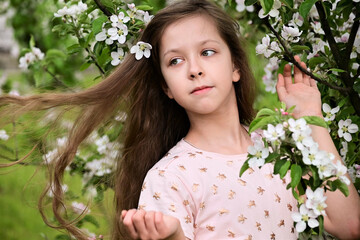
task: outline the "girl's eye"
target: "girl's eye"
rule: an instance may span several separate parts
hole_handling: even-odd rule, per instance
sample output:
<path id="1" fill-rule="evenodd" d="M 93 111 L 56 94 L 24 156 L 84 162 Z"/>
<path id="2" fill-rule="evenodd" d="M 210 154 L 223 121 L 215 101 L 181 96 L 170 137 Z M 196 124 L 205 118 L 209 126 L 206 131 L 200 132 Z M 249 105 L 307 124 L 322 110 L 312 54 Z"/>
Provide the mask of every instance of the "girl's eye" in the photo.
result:
<path id="1" fill-rule="evenodd" d="M 170 66 L 174 66 L 178 64 L 182 61 L 180 58 L 174 58 L 176 59 L 172 59 L 170 62 Z"/>
<path id="2" fill-rule="evenodd" d="M 214 50 L 205 50 L 202 52 L 202 56 L 211 56 L 216 53 L 215 52 Z"/>

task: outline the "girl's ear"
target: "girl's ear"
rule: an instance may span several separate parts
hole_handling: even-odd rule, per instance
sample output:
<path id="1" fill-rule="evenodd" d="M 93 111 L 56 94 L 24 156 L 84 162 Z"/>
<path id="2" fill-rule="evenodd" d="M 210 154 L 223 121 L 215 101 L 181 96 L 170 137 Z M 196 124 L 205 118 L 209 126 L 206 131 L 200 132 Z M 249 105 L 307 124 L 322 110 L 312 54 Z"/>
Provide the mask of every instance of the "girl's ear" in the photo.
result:
<path id="1" fill-rule="evenodd" d="M 164 89 L 163 90 L 167 96 L 171 99 L 175 99 L 174 98 L 170 89 L 166 86 L 162 88 Z"/>
<path id="2" fill-rule="evenodd" d="M 232 77 L 233 82 L 238 82 L 240 79 L 241 75 L 238 69 L 234 66 L 233 71 L 233 79 Z"/>

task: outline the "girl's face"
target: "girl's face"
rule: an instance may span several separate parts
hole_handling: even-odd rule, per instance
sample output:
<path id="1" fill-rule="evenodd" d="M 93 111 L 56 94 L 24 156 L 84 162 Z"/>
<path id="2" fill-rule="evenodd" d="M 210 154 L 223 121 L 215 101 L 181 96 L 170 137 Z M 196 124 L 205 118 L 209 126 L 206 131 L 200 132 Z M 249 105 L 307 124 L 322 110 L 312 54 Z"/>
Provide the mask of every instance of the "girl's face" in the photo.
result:
<path id="1" fill-rule="evenodd" d="M 225 111 L 229 107 L 236 107 L 236 100 L 233 82 L 239 81 L 240 77 L 239 72 L 234 67 L 232 60 L 230 51 L 227 45 L 221 37 L 214 23 L 208 16 L 202 15 L 198 15 L 182 19 L 168 26 L 165 30 L 160 42 L 160 60 L 161 70 L 168 87 L 165 91 L 169 98 L 172 98 L 187 111 L 189 118 L 195 114 L 211 114 Z"/>

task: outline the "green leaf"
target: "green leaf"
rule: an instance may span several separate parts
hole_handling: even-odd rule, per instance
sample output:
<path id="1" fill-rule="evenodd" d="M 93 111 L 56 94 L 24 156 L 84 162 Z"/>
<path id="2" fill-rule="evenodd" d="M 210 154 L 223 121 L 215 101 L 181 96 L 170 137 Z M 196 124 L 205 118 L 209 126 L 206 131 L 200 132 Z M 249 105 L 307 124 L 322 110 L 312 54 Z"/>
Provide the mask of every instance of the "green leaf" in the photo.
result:
<path id="1" fill-rule="evenodd" d="M 318 218 L 319 224 L 319 236 L 322 236 L 324 231 L 324 218 L 321 214 Z"/>
<path id="2" fill-rule="evenodd" d="M 259 1 L 257 0 L 245 0 L 245 6 L 250 6 L 256 3 L 257 2 Z"/>
<path id="3" fill-rule="evenodd" d="M 258 129 L 260 129 L 268 124 L 273 122 L 275 121 L 275 117 L 273 116 L 268 116 L 266 117 L 258 118 L 252 121 L 249 127 L 249 133 L 250 133 Z"/>
<path id="4" fill-rule="evenodd" d="M 320 117 L 316 116 L 303 116 L 305 117 L 301 117 L 305 119 L 308 124 L 310 124 L 323 127 L 326 128 L 328 128 L 328 126 L 324 119 Z"/>
<path id="5" fill-rule="evenodd" d="M 93 30 L 94 34 L 96 34 L 102 31 L 102 27 L 103 23 L 107 22 L 108 20 L 109 19 L 105 16 L 102 16 L 96 19 L 92 22 L 92 32 Z"/>
<path id="6" fill-rule="evenodd" d="M 260 0 L 261 5 L 264 11 L 264 15 L 268 14 L 271 10 L 273 6 L 274 2 L 274 0 Z"/>
<path id="7" fill-rule="evenodd" d="M 67 56 L 64 52 L 57 49 L 49 49 L 46 53 L 46 58 L 49 59 L 66 59 L 67 57 Z"/>
<path id="8" fill-rule="evenodd" d="M 292 113 L 296 106 L 297 105 L 294 105 L 292 106 L 288 109 L 287 110 L 288 113 Z"/>
<path id="9" fill-rule="evenodd" d="M 256 118 L 258 118 L 264 116 L 274 115 L 275 113 L 276 112 L 268 108 L 264 108 L 262 109 L 257 113 Z"/>
<path id="10" fill-rule="evenodd" d="M 320 179 L 318 171 L 318 168 L 315 166 L 310 165 L 309 167 L 310 167 L 312 174 L 312 175 L 310 179 L 314 180 L 313 181 L 313 186 L 311 186 L 317 188 L 320 184 Z"/>
<path id="11" fill-rule="evenodd" d="M 279 158 L 281 155 L 276 153 L 270 153 L 268 157 L 266 158 L 265 163 L 267 163 L 271 162 L 275 159 Z"/>
<path id="12" fill-rule="evenodd" d="M 308 46 L 304 45 L 295 45 L 291 47 L 292 51 L 296 52 L 309 51 L 310 51 L 310 48 Z"/>
<path id="13" fill-rule="evenodd" d="M 248 161 L 244 161 L 246 162 L 242 165 L 239 175 L 240 178 L 242 175 L 249 167 Z"/>
<path id="14" fill-rule="evenodd" d="M 33 49 L 35 46 L 35 41 L 33 35 L 31 35 L 29 43 L 31 49 Z"/>
<path id="15" fill-rule="evenodd" d="M 318 0 L 304 0 L 306 1 L 302 2 L 299 8 L 299 12 L 301 16 L 305 19 L 307 19 L 307 16 L 312 7 Z"/>
<path id="16" fill-rule="evenodd" d="M 354 90 L 359 93 L 360 93 L 360 82 L 358 79 L 353 86 Z"/>
<path id="17" fill-rule="evenodd" d="M 80 71 L 83 71 L 90 67 L 91 63 L 92 62 L 86 62 L 82 64 L 80 68 Z"/>
<path id="18" fill-rule="evenodd" d="M 300 166 L 296 164 L 292 164 L 291 167 L 291 174 L 290 172 L 291 177 L 291 181 L 290 186 L 293 188 L 295 188 L 300 182 L 302 174 L 302 170 L 301 166 Z"/>
<path id="19" fill-rule="evenodd" d="M 322 57 L 314 57 L 310 59 L 308 64 L 311 69 L 312 69 L 316 66 L 320 64 L 325 62 L 325 59 Z"/>
<path id="20" fill-rule="evenodd" d="M 282 159 L 277 161 L 276 160 L 274 167 L 274 174 L 279 174 L 281 167 L 288 161 L 284 159 Z"/>
<path id="21" fill-rule="evenodd" d="M 333 186 L 337 189 L 338 189 L 347 197 L 349 194 L 349 190 L 346 184 L 341 181 L 342 180 L 336 179 L 338 180 L 333 181 Z"/>
<path id="22" fill-rule="evenodd" d="M 147 11 L 152 10 L 153 10 L 153 7 L 148 5 L 140 5 L 135 7 L 139 10 Z"/>
<path id="23" fill-rule="evenodd" d="M 72 45 L 67 48 L 67 52 L 68 54 L 72 54 L 80 52 L 83 48 L 78 44 L 74 44 Z"/>
<path id="24" fill-rule="evenodd" d="M 329 68 L 329 71 L 338 72 L 347 72 L 344 70 L 335 68 L 331 68 L 330 70 Z"/>
<path id="25" fill-rule="evenodd" d="M 286 174 L 291 164 L 291 163 L 290 161 L 286 161 L 285 164 L 283 164 L 279 170 L 280 178 L 282 179 Z"/>
<path id="26" fill-rule="evenodd" d="M 83 219 L 83 220 L 92 224 L 98 228 L 100 227 L 100 225 L 98 221 L 92 216 L 90 215 L 86 215 Z"/>
<path id="27" fill-rule="evenodd" d="M 293 5 L 293 0 L 281 0 L 282 4 L 283 3 L 290 8 L 293 8 L 294 4 Z"/>
<path id="28" fill-rule="evenodd" d="M 105 6 L 109 8 L 113 8 L 114 7 L 114 3 L 110 0 L 101 0 L 101 3 Z"/>

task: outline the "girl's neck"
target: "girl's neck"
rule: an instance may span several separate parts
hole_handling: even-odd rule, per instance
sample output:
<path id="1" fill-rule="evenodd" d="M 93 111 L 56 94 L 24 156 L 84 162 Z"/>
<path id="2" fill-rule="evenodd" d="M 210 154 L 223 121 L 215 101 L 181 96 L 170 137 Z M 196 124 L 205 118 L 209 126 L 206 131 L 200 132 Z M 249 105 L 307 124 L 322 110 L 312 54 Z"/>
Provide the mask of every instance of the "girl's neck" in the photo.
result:
<path id="1" fill-rule="evenodd" d="M 251 139 L 248 134 L 246 129 L 240 124 L 238 112 L 237 109 L 230 113 L 213 116 L 194 116 L 190 117 L 191 126 L 188 133 L 185 138 L 185 140 L 194 146 L 205 151 L 213 152 L 230 155 L 241 154 L 247 152 L 247 147 L 252 144 Z"/>

